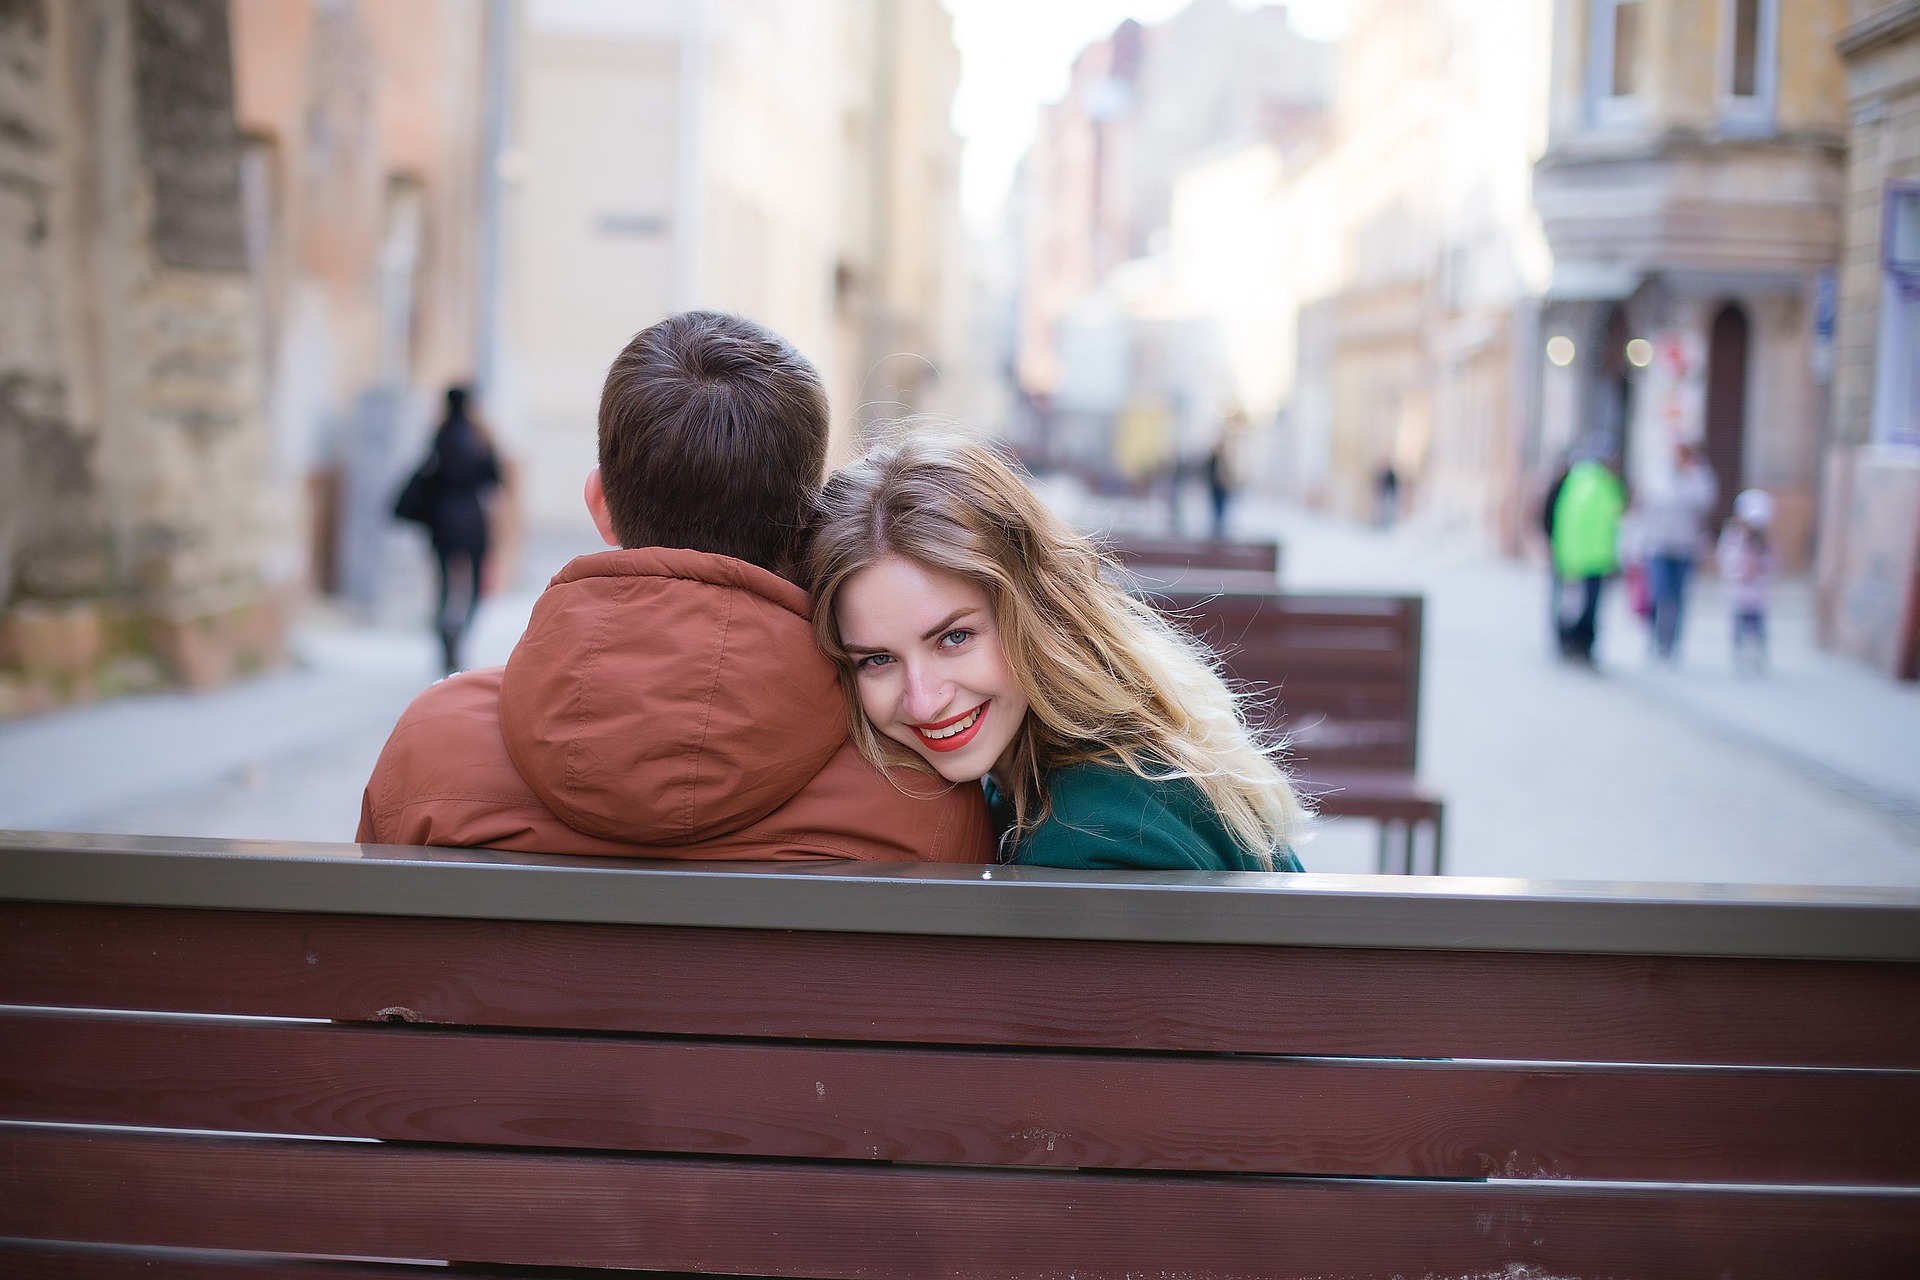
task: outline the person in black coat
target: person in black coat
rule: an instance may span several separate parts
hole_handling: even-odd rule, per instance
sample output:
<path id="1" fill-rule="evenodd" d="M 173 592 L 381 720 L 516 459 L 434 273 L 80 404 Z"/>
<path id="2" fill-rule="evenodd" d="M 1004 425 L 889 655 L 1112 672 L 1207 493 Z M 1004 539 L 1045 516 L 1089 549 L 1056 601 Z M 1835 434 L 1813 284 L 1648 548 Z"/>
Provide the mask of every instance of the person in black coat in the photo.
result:
<path id="1" fill-rule="evenodd" d="M 485 561 L 489 548 L 489 522 L 484 497 L 501 483 L 498 462 L 489 438 L 470 414 L 468 389 L 455 385 L 446 391 L 446 415 L 437 431 L 426 467 L 434 475 L 427 526 L 439 568 L 440 586 L 437 628 L 443 648 L 445 670 L 450 674 L 461 669 L 460 646 L 471 625 L 478 604 Z"/>

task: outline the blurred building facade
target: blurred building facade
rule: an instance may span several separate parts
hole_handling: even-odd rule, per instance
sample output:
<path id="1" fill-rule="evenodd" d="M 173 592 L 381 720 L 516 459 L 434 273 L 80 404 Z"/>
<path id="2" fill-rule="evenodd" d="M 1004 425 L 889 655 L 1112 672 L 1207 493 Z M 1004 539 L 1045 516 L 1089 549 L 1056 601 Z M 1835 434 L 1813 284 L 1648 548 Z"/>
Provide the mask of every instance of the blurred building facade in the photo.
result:
<path id="1" fill-rule="evenodd" d="M 500 340 L 495 396 L 525 470 L 529 522 L 546 528 L 585 527 L 579 487 L 594 461 L 597 399 L 608 363 L 634 333 L 673 310 L 704 306 L 747 314 L 787 336 L 823 371 L 835 411 L 835 454 L 845 456 L 871 422 L 944 407 L 960 364 L 962 283 L 958 275 L 958 144 L 947 118 L 959 68 L 949 18 L 935 0 L 668 0 L 619 6 L 578 0 L 527 0 L 517 6 L 507 138 L 500 165 L 505 188 Z"/>
<path id="2" fill-rule="evenodd" d="M 276 660 L 284 631 L 286 525 L 275 487 L 258 282 L 246 204 L 246 142 L 238 126 L 226 0 L 24 0 L 0 11 L 0 494 L 0 715 L 176 680 L 202 686 Z"/>
<path id="3" fill-rule="evenodd" d="M 1811 545 L 1832 329 L 1832 271 L 1839 258 L 1847 113 L 1843 73 L 1832 39 L 1846 21 L 1846 0 L 1560 0 L 1555 4 L 1551 141 L 1536 170 L 1535 195 L 1556 262 L 1542 332 L 1564 364 L 1541 352 L 1542 415 L 1530 459 L 1545 473 L 1573 446 L 1621 454 L 1630 487 L 1659 486 L 1671 471 L 1675 442 L 1701 444 L 1719 476 L 1722 518 L 1740 488 L 1760 485 L 1777 498 L 1776 539 L 1790 568 L 1806 565 Z"/>
<path id="4" fill-rule="evenodd" d="M 1183 205 L 1190 228 L 1203 206 L 1178 192 L 1189 167 L 1226 152 L 1256 150 L 1224 195 L 1268 194 L 1271 158 L 1309 144 L 1323 130 L 1332 89 L 1332 49 L 1295 33 L 1282 7 L 1242 10 L 1223 0 L 1198 0 L 1153 28 L 1129 20 L 1077 57 L 1064 99 L 1046 109 L 1016 184 L 1020 282 L 1015 317 L 1014 376 L 1023 406 L 1011 429 L 1022 448 L 1091 472 L 1134 480 L 1211 443 L 1238 385 L 1214 317 L 1195 311 L 1192 292 L 1218 277 L 1205 262 L 1175 260 L 1174 225 Z M 1261 217 L 1255 209 L 1220 210 L 1228 218 Z"/>
<path id="5" fill-rule="evenodd" d="M 1547 21 L 1543 8 L 1531 0 L 1359 0 L 1340 48 L 1339 86 L 1331 145 L 1302 178 L 1304 197 L 1329 206 L 1335 269 L 1329 293 L 1303 299 L 1298 336 L 1298 370 L 1284 427 L 1295 468 L 1287 489 L 1354 518 L 1372 514 L 1379 477 L 1391 467 L 1401 503 L 1431 522 L 1515 536 L 1522 486 L 1520 459 L 1532 392 L 1526 375 L 1539 296 L 1547 281 L 1549 254 L 1530 196 L 1531 167 L 1545 143 Z"/>
<path id="6" fill-rule="evenodd" d="M 1826 455 L 1816 583 L 1821 641 L 1902 679 L 1920 679 L 1920 3 L 1853 0 L 1836 47 L 1844 60 L 1851 125 L 1831 404 L 1832 428 Z"/>
<path id="7" fill-rule="evenodd" d="M 395 526 L 389 510 L 400 483 L 424 451 L 444 387 L 476 378 L 483 314 L 485 131 L 489 21 L 500 20 L 500 7 L 421 0 L 232 0 L 231 13 L 236 118 L 243 137 L 242 173 L 266 405 L 273 444 L 269 489 L 284 526 L 278 545 L 294 559 L 273 565 L 275 576 L 383 613 L 425 569 L 416 531 Z"/>

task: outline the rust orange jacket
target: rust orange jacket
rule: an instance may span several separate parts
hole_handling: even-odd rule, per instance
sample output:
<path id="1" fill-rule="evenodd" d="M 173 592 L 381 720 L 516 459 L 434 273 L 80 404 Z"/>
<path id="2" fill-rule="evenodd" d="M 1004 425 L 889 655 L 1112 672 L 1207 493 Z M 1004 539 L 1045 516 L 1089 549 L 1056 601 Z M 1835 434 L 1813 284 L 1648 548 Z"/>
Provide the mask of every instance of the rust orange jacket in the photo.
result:
<path id="1" fill-rule="evenodd" d="M 463 673 L 431 686 L 413 701 L 388 739 L 363 796 L 360 842 L 485 847 L 543 853 L 730 860 L 847 859 L 965 863 L 992 861 L 993 835 L 981 790 L 908 773 L 888 779 L 857 755 L 848 738 L 845 703 L 831 665 L 813 644 L 804 591 L 770 572 L 731 558 L 680 549 L 639 548 L 578 557 L 551 580 L 506 667 Z"/>

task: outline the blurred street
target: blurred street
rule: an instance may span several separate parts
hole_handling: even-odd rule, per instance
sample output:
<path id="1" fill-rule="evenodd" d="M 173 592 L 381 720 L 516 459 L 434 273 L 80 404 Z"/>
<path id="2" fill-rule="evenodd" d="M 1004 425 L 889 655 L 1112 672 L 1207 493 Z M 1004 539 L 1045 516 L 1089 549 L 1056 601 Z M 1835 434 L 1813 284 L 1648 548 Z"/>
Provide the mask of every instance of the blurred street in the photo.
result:
<path id="1" fill-rule="evenodd" d="M 1602 629 L 1600 674 L 1563 666 L 1549 657 L 1543 570 L 1498 558 L 1468 538 L 1450 539 L 1416 527 L 1377 532 L 1276 503 L 1249 502 L 1235 512 L 1238 534 L 1282 538 L 1286 589 L 1417 591 L 1427 596 L 1421 772 L 1447 799 L 1450 874 L 1547 878 L 1920 886 L 1920 691 L 1813 648 L 1807 586 L 1793 581 L 1778 593 L 1772 674 L 1759 680 L 1734 677 L 1727 655 L 1727 617 L 1711 579 L 1700 582 L 1678 667 L 1653 668 L 1642 629 L 1614 593 Z M 354 627 L 327 613 L 309 613 L 297 633 L 293 668 L 206 694 L 152 694 L 0 725 L 0 827 L 265 839 L 351 840 L 362 787 L 390 727 L 409 699 L 438 674 L 422 602 L 418 629 Z M 470 647 L 476 666 L 505 660 L 546 577 L 584 545 L 549 539 L 530 545 L 514 588 L 484 606 Z M 1324 824 L 1301 851 L 1311 871 L 1372 871 L 1372 827 L 1348 820 Z M 1070 488 L 1048 494 L 1067 514 L 1092 523 L 1165 519 L 1142 506 L 1091 499 Z"/>

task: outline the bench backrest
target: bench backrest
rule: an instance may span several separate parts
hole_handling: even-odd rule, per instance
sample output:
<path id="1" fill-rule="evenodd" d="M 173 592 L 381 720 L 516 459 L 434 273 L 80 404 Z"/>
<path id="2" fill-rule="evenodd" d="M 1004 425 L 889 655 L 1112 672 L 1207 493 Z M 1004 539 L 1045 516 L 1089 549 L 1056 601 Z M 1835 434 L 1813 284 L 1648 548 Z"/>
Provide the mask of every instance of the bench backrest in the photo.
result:
<path id="1" fill-rule="evenodd" d="M 1913 1275 L 1920 1257 L 1920 894 L 1640 887 L 1640 901 L 1603 898 L 1594 887 L 1317 876 L 1101 875 L 993 868 L 704 868 L 447 851 L 16 835 L 0 845 L 0 1215 L 0 1273 L 142 1275 L 348 1276 L 417 1275 L 394 1264 L 296 1259 L 412 1259 L 771 1276 Z"/>
<path id="2" fill-rule="evenodd" d="M 1127 567 L 1145 566 L 1229 571 L 1276 576 L 1279 569 L 1279 544 L 1272 541 L 1250 542 L 1165 537 L 1159 538 L 1126 535 L 1115 538 L 1111 545 L 1112 553 Z"/>
<path id="3" fill-rule="evenodd" d="M 1287 733 L 1294 762 L 1306 770 L 1367 769 L 1412 773 L 1417 767 L 1423 602 L 1420 596 L 1347 594 L 1211 593 L 1165 591 L 1148 596 L 1161 609 L 1219 652 L 1230 677 L 1250 693 L 1249 716 L 1262 727 L 1277 727 Z"/>

